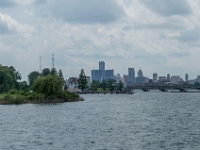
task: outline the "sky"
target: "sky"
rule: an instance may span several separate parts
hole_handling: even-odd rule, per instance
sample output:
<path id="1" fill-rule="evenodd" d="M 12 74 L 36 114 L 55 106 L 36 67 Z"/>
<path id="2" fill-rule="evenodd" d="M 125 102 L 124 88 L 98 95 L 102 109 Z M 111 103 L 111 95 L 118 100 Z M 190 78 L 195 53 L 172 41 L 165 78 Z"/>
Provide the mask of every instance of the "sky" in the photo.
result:
<path id="1" fill-rule="evenodd" d="M 107 69 L 114 69 L 114 73 L 123 76 L 123 74 L 128 74 L 128 68 L 135 68 L 136 76 L 140 67 L 143 71 L 143 75 L 152 78 L 154 72 L 158 72 L 158 76 L 165 76 L 169 73 L 171 75 L 179 75 L 184 79 L 187 72 L 190 79 L 195 79 L 200 73 L 200 1 L 196 0 L 99 0 L 0 0 L 0 64 L 6 66 L 13 66 L 22 74 L 22 80 L 28 80 L 27 76 L 31 71 L 40 71 L 40 55 L 41 57 L 41 68 L 52 68 L 52 54 L 54 54 L 54 65 L 57 70 L 61 69 L 65 78 L 74 77 L 78 77 L 82 68 L 86 75 L 91 76 L 91 69 L 98 69 L 98 65 L 99 61 L 104 61 Z"/>

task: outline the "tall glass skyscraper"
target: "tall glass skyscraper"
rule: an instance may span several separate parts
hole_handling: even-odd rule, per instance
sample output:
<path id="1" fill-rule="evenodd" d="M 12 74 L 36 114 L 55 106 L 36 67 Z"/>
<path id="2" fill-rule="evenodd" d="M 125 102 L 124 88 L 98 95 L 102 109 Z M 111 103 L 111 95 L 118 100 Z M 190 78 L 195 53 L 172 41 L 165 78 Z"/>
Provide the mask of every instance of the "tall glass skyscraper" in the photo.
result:
<path id="1" fill-rule="evenodd" d="M 135 83 L 135 72 L 134 68 L 128 68 L 128 80 L 129 84 L 131 84 Z"/>
<path id="2" fill-rule="evenodd" d="M 91 72 L 92 82 L 93 80 L 97 80 L 101 82 L 102 82 L 103 79 L 106 79 L 107 80 L 111 78 L 114 78 L 114 70 L 113 69 L 109 70 L 105 70 L 105 62 L 103 61 L 99 61 L 99 70 L 94 70 L 96 69 L 91 70 Z"/>
<path id="3" fill-rule="evenodd" d="M 101 75 L 101 82 L 104 78 L 105 80 L 105 62 L 103 61 L 99 61 L 99 71 L 100 69 L 102 74 Z"/>

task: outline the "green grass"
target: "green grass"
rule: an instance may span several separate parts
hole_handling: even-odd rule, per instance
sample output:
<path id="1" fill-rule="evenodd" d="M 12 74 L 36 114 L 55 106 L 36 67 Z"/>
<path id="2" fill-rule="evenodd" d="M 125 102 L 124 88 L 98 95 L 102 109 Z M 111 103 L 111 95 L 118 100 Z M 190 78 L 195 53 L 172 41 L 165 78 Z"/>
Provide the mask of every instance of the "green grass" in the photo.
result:
<path id="1" fill-rule="evenodd" d="M 0 94 L 0 99 L 2 99 L 8 94 Z"/>
<path id="2" fill-rule="evenodd" d="M 7 94 L 3 93 L 5 94 L 0 94 L 0 99 L 2 99 L 7 95 L 9 95 Z M 17 94 L 10 94 L 13 98 L 16 98 L 17 96 Z"/>

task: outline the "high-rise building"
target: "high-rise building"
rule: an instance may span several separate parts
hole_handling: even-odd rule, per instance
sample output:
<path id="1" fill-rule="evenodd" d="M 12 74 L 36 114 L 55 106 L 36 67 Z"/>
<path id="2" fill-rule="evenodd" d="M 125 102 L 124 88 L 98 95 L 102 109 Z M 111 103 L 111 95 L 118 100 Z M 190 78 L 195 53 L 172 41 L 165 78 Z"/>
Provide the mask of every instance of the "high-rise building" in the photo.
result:
<path id="1" fill-rule="evenodd" d="M 181 79 L 179 75 L 173 75 L 175 76 L 171 76 L 171 82 L 177 84 L 180 80 L 181 82 Z"/>
<path id="2" fill-rule="evenodd" d="M 188 74 L 186 72 L 185 77 L 185 81 L 188 82 Z"/>
<path id="3" fill-rule="evenodd" d="M 92 82 L 93 80 L 97 80 L 101 82 L 102 82 L 103 79 L 107 79 L 105 80 L 112 78 L 114 78 L 114 70 L 113 69 L 111 70 L 105 70 L 105 62 L 103 61 L 99 61 L 99 70 L 94 70 L 96 69 L 91 70 L 91 72 Z"/>
<path id="4" fill-rule="evenodd" d="M 118 82 L 122 81 L 120 73 L 119 75 L 118 73 L 115 77 L 116 83 L 120 83 Z"/>
<path id="5" fill-rule="evenodd" d="M 103 61 L 99 61 L 99 70 L 103 71 L 102 72 L 101 79 L 101 82 L 104 78 L 105 80 L 105 62 Z"/>
<path id="6" fill-rule="evenodd" d="M 141 67 L 138 72 L 138 77 L 136 79 L 136 83 L 141 83 L 145 82 L 145 76 L 144 78 L 143 73 L 141 69 Z"/>
<path id="7" fill-rule="evenodd" d="M 128 68 L 128 80 L 129 84 L 131 84 L 135 83 L 135 73 L 134 68 Z"/>
<path id="8" fill-rule="evenodd" d="M 102 76 L 102 71 L 100 70 L 93 70 L 95 69 L 91 70 L 91 73 L 92 81 L 95 80 L 99 81 L 100 82 L 101 82 Z"/>
<path id="9" fill-rule="evenodd" d="M 157 82 L 158 80 L 158 74 L 157 73 L 153 73 L 153 82 Z"/>
<path id="10" fill-rule="evenodd" d="M 109 80 L 107 79 L 114 78 L 114 70 L 113 69 L 111 70 L 105 70 L 105 78 L 103 79 Z"/>
<path id="11" fill-rule="evenodd" d="M 141 67 L 138 72 L 138 77 L 141 78 L 143 77 L 143 73 L 141 69 Z"/>
<path id="12" fill-rule="evenodd" d="M 122 81 L 125 87 L 126 85 L 127 87 L 128 79 L 128 75 L 125 75 L 124 73 L 122 80 Z"/>
<path id="13" fill-rule="evenodd" d="M 170 74 L 167 74 L 167 79 L 169 83 L 170 81 Z"/>

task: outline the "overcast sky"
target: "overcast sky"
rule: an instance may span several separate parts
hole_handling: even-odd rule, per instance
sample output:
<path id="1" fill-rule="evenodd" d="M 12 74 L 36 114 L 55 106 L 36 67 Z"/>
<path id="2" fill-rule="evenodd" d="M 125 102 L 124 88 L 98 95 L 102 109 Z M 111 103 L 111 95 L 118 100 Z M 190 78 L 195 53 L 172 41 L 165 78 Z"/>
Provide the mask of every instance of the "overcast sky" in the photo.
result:
<path id="1" fill-rule="evenodd" d="M 53 52 L 55 56 L 55 67 L 57 70 L 61 69 L 65 78 L 74 76 L 78 76 L 82 68 L 85 70 L 86 75 L 91 76 L 91 69 L 98 69 L 98 61 L 105 61 L 106 69 L 114 69 L 115 74 L 120 73 L 122 75 L 128 73 L 128 67 L 134 67 L 137 75 L 140 66 L 144 75 L 152 78 L 152 73 L 157 72 L 159 76 L 168 75 L 179 75 L 184 78 L 187 72 L 189 75 L 189 79 L 197 77 L 200 73 L 200 1 L 196 0 L 0 0 L 0 64 L 8 66 L 13 66 L 22 74 L 23 80 L 27 80 L 27 75 L 33 71 L 39 71 L 39 58 L 41 55 L 42 61 L 42 68 L 52 68 L 52 62 L 51 60 Z"/>

